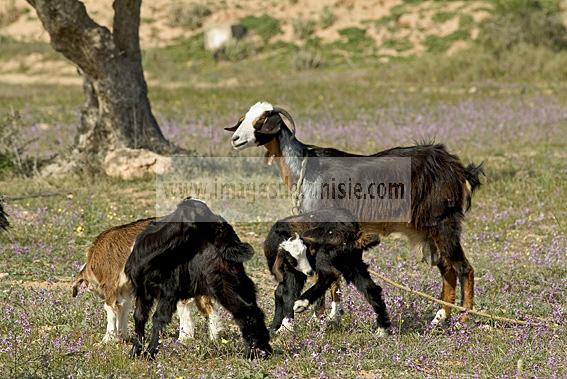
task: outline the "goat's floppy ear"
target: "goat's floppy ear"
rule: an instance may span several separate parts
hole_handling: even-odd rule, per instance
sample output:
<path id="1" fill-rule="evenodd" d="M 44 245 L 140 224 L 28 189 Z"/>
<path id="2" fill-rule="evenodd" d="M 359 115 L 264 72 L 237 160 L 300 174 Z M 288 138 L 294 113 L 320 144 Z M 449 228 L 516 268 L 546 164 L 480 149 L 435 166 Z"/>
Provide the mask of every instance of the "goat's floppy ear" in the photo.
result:
<path id="1" fill-rule="evenodd" d="M 282 283 L 284 280 L 283 266 L 284 262 L 284 258 L 282 252 L 278 252 L 271 271 L 275 277 L 278 283 Z"/>
<path id="2" fill-rule="evenodd" d="M 242 116 L 239 120 L 234 126 L 230 127 L 225 127 L 224 130 L 232 132 L 236 131 L 243 121 L 244 120 L 244 116 Z"/>
<path id="3" fill-rule="evenodd" d="M 280 115 L 276 112 L 266 112 L 266 117 L 259 117 L 256 121 L 254 125 L 254 129 L 259 133 L 269 135 L 274 135 L 280 132 L 283 121 Z"/>

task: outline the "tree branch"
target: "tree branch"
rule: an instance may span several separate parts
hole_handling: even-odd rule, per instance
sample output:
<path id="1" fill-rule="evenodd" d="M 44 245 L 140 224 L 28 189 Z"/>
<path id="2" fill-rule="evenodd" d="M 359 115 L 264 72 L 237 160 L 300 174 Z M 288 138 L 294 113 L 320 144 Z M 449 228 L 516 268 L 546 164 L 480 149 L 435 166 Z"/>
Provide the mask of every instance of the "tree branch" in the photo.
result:
<path id="1" fill-rule="evenodd" d="M 51 44 L 55 50 L 62 54 L 82 69 L 87 75 L 96 77 L 97 67 L 111 58 L 115 49 L 111 32 L 105 27 L 98 24 L 89 16 L 83 3 L 77 0 L 26 0 L 34 8 L 45 29 L 50 35 Z"/>
<path id="2" fill-rule="evenodd" d="M 113 31 L 114 43 L 119 50 L 128 54 L 140 55 L 139 33 L 141 0 L 115 0 L 113 3 L 114 14 L 113 25 Z"/>

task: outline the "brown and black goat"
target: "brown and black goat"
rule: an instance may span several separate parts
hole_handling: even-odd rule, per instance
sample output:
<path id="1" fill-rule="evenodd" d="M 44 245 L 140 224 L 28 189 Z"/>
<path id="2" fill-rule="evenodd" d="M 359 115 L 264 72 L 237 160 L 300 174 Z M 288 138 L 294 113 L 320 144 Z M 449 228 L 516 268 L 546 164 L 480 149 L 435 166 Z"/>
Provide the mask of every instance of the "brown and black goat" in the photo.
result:
<path id="1" fill-rule="evenodd" d="M 473 309 L 474 291 L 474 270 L 465 256 L 460 242 L 461 226 L 465 211 L 469 209 L 473 192 L 480 186 L 479 176 L 483 173 L 481 165 L 470 164 L 466 168 L 457 156 L 450 154 L 442 144 L 429 144 L 406 147 L 397 147 L 366 156 L 357 155 L 335 149 L 304 144 L 295 137 L 295 123 L 288 112 L 265 102 L 259 102 L 251 107 L 235 126 L 225 129 L 232 132 L 232 146 L 239 151 L 254 146 L 263 146 L 267 149 L 266 156 L 277 163 L 283 181 L 291 188 L 298 184 L 300 176 L 305 176 L 300 186 L 301 202 L 299 211 L 304 212 L 327 207 L 343 207 L 352 211 L 362 225 L 363 233 L 376 233 L 383 236 L 393 233 L 401 233 L 407 236 L 413 246 L 439 268 L 443 281 L 441 299 L 454 304 L 457 279 L 460 280 L 463 307 Z M 404 160 L 408 163 L 406 173 L 410 181 L 408 194 L 411 200 L 406 221 L 388 220 L 385 216 L 388 212 L 383 202 L 373 198 L 362 201 L 354 197 L 334 203 L 331 198 L 321 201 L 311 194 L 320 194 L 322 183 L 329 183 L 338 174 L 345 174 L 355 182 L 373 176 L 372 162 L 385 167 L 393 160 Z M 437 312 L 432 323 L 436 324 L 448 317 L 451 307 L 444 307 Z M 335 159 L 328 159 L 322 163 L 323 158 L 348 158 L 348 162 Z M 302 166 L 305 159 L 308 159 L 303 172 Z"/>
<path id="2" fill-rule="evenodd" d="M 124 268 L 137 236 L 156 218 L 149 218 L 140 220 L 127 224 L 111 228 L 103 232 L 97 237 L 88 250 L 87 260 L 76 277 L 72 287 L 73 297 L 77 296 L 79 288 L 83 282 L 87 283 L 87 288 L 101 297 L 104 301 L 104 308 L 107 314 L 107 327 L 103 342 L 110 342 L 119 339 L 128 339 L 128 315 L 131 308 L 133 291 L 131 283 L 124 274 Z M 198 296 L 193 299 L 181 299 L 177 305 L 177 312 L 180 320 L 179 335 L 179 340 L 184 341 L 194 337 L 194 328 L 191 314 L 194 303 L 199 311 L 209 319 L 209 337 L 214 340 L 221 329 L 221 324 L 217 305 L 213 303 L 211 299 L 205 296 Z"/>

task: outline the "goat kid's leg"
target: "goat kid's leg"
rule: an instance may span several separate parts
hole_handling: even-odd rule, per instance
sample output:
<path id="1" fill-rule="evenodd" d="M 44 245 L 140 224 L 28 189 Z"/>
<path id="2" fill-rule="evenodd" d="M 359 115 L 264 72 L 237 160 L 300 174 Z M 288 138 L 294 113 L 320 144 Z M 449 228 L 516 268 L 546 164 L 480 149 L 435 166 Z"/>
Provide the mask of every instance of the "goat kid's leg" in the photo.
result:
<path id="1" fill-rule="evenodd" d="M 283 319 L 281 323 L 281 327 L 278 327 L 277 331 L 280 332 L 289 331 L 293 330 L 294 310 L 294 303 L 296 299 L 298 299 L 305 284 L 306 280 L 306 276 L 287 271 L 284 281 L 285 285 L 283 293 Z"/>
<path id="2" fill-rule="evenodd" d="M 350 262 L 348 266 L 339 267 L 347 282 L 352 282 L 360 293 L 364 296 L 367 301 L 372 307 L 377 316 L 377 328 L 376 332 L 379 337 L 386 336 L 389 332 L 390 322 L 386 306 L 383 297 L 383 289 L 373 281 L 368 271 L 367 265 L 362 261 L 354 265 L 353 266 Z"/>
<path id="3" fill-rule="evenodd" d="M 107 316 L 107 323 L 106 332 L 102 340 L 103 343 L 108 343 L 117 341 L 118 334 L 118 330 L 117 325 L 119 316 L 116 311 L 114 307 L 105 303 L 104 306 Z"/>
<path id="4" fill-rule="evenodd" d="M 332 284 L 337 280 L 339 276 L 332 271 L 318 271 L 318 277 L 317 282 L 296 300 L 293 307 L 294 312 L 300 313 L 304 311 L 312 304 L 321 297 L 324 296 L 325 292 L 329 289 Z"/>
<path id="5" fill-rule="evenodd" d="M 118 309 L 117 327 L 119 335 L 122 340 L 127 341 L 128 339 L 128 318 L 132 305 L 132 298 L 129 296 L 119 300 L 119 304 L 117 305 Z"/>
<path id="6" fill-rule="evenodd" d="M 176 306 L 179 319 L 179 333 L 178 340 L 181 342 L 185 342 L 189 340 L 194 338 L 194 324 L 192 318 L 192 299 L 184 299 L 178 301 Z"/>
<path id="7" fill-rule="evenodd" d="M 208 332 L 210 340 L 217 340 L 219 334 L 223 329 L 222 322 L 220 316 L 219 307 L 213 299 L 207 296 L 195 296 L 195 303 L 200 312 L 208 318 L 208 325 L 209 329 Z"/>
<path id="8" fill-rule="evenodd" d="M 269 343 L 269 333 L 266 327 L 262 310 L 257 306 L 254 283 L 243 273 L 237 276 L 225 273 L 215 273 L 220 280 L 213 284 L 212 288 L 214 299 L 218 302 L 231 313 L 241 332 L 243 338 L 248 344 L 246 355 L 248 359 L 263 358 L 269 357 L 272 353 L 272 349 Z M 225 283 L 232 283 L 232 286 L 226 286 Z"/>
<path id="9" fill-rule="evenodd" d="M 136 306 L 134 314 L 135 334 L 132 348 L 130 353 L 130 357 L 132 358 L 140 356 L 143 350 L 143 346 L 145 335 L 145 326 L 147 322 L 151 308 L 153 305 L 154 300 L 149 298 L 145 299 L 136 298 Z"/>
<path id="10" fill-rule="evenodd" d="M 159 349 L 159 343 L 161 332 L 171 320 L 176 308 L 178 302 L 174 298 L 162 297 L 159 300 L 152 318 L 152 333 L 147 350 L 147 354 L 150 359 L 154 359 Z"/>
<path id="11" fill-rule="evenodd" d="M 332 284 L 330 288 L 331 300 L 331 310 L 327 318 L 328 321 L 339 323 L 344 312 L 343 312 L 341 304 L 340 289 L 341 284 L 339 279 Z"/>

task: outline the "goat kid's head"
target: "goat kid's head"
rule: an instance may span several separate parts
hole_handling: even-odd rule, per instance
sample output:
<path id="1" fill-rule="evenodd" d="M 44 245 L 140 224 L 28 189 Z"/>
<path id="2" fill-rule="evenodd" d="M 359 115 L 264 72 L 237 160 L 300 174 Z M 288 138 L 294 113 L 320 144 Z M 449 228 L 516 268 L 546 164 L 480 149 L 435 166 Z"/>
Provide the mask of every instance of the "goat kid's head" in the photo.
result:
<path id="1" fill-rule="evenodd" d="M 233 148 L 237 150 L 242 150 L 254 146 L 261 146 L 266 144 L 272 140 L 283 128 L 287 128 L 293 134 L 295 134 L 295 124 L 289 112 L 283 109 L 266 102 L 258 102 L 251 107 L 245 115 L 240 118 L 235 126 L 224 128 L 228 131 L 234 132 L 231 141 Z M 289 127 L 282 117 L 282 116 L 290 123 Z"/>
<path id="2" fill-rule="evenodd" d="M 296 236 L 280 243 L 277 256 L 272 270 L 276 278 L 279 282 L 283 282 L 283 265 L 286 263 L 296 270 L 308 276 L 314 275 L 314 270 L 313 270 L 306 254 L 307 248 L 297 233 Z"/>

